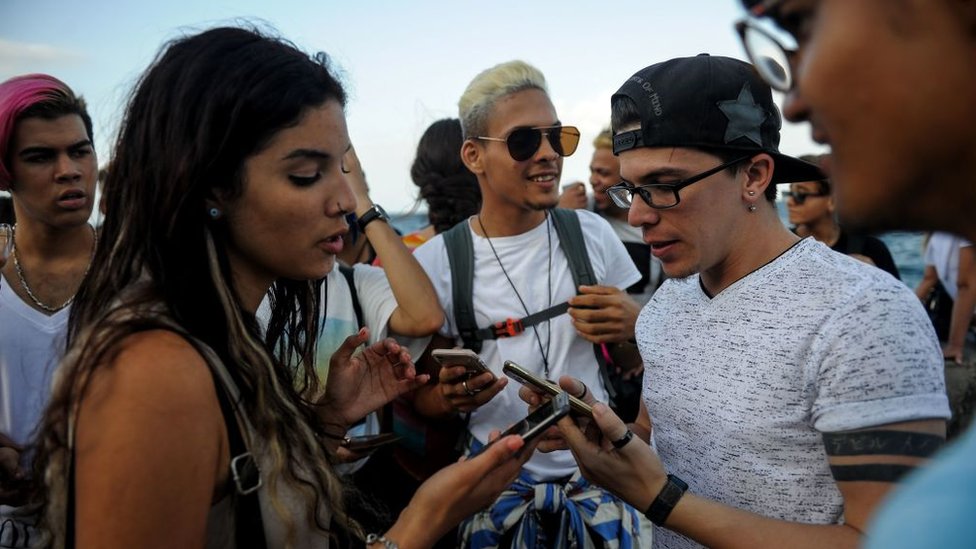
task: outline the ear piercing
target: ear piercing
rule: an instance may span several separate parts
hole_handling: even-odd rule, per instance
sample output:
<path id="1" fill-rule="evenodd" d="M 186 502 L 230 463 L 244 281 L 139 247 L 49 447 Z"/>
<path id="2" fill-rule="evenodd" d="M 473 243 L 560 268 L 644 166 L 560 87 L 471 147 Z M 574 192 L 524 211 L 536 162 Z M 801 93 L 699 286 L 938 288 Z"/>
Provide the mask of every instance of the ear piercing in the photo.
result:
<path id="1" fill-rule="evenodd" d="M 757 208 L 754 204 L 750 205 L 747 208 L 749 212 L 755 212 Z"/>
<path id="2" fill-rule="evenodd" d="M 748 194 L 750 196 L 755 196 L 756 192 L 754 191 L 748 191 L 747 195 Z"/>
<path id="3" fill-rule="evenodd" d="M 220 218 L 222 214 L 221 210 L 215 207 L 211 207 L 208 212 L 211 219 L 215 220 Z"/>

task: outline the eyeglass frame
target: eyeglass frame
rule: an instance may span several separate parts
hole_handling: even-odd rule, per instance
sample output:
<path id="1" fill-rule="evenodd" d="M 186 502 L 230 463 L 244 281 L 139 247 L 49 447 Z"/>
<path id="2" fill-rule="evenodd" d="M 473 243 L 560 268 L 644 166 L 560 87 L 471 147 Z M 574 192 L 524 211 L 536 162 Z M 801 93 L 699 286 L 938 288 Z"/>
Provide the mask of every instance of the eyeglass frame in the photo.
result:
<path id="1" fill-rule="evenodd" d="M 634 194 L 639 195 L 646 205 L 657 210 L 663 210 L 675 207 L 680 203 L 680 196 L 679 191 L 695 183 L 703 180 L 724 170 L 750 159 L 761 151 L 757 151 L 724 163 L 688 178 L 672 183 L 655 183 L 643 185 L 636 185 L 623 181 L 612 186 L 604 191 L 615 205 L 621 208 L 630 208 L 634 201 Z M 650 187 L 668 189 L 673 193 L 675 200 L 674 204 L 663 206 L 654 205 L 650 199 L 650 193 L 645 190 Z M 629 194 L 630 204 L 625 204 L 613 193 L 625 191 Z"/>
<path id="2" fill-rule="evenodd" d="M 549 144 L 560 157 L 568 157 L 575 153 L 578 148 L 581 133 L 578 127 L 569 125 L 555 125 L 551 126 L 531 127 L 520 127 L 512 129 L 504 138 L 485 136 L 475 136 L 474 138 L 480 140 L 499 142 L 505 143 L 510 156 L 515 160 L 519 162 L 525 161 L 531 159 L 538 151 L 542 144 L 543 140 L 549 141 Z M 539 142 L 534 151 L 527 157 L 521 160 L 514 157 L 507 140 L 516 132 L 522 130 L 533 130 L 538 131 L 541 135 Z M 558 128 L 560 135 L 564 129 L 575 130 L 577 139 L 576 145 L 571 152 L 567 153 L 557 151 L 556 148 L 549 139 L 551 132 L 544 130 L 554 130 Z"/>
<path id="3" fill-rule="evenodd" d="M 798 193 L 793 191 L 782 191 L 781 194 L 783 197 L 792 198 L 797 205 L 801 205 L 805 204 L 806 200 L 811 197 L 828 197 L 832 194 L 829 191 L 807 192 Z"/>
<path id="4" fill-rule="evenodd" d="M 789 93 L 795 85 L 793 63 L 798 50 L 785 47 L 777 37 L 754 22 L 756 18 L 761 17 L 774 9 L 783 0 L 767 0 L 750 9 L 750 15 L 735 22 L 734 27 L 740 39 L 744 50 L 759 76 L 772 88 L 783 93 Z M 771 81 L 766 75 L 762 65 L 758 63 L 746 40 L 746 31 L 753 31 L 757 32 L 769 40 L 782 51 L 787 61 L 787 66 L 783 67 L 787 74 L 790 85 L 786 87 L 780 86 Z"/>

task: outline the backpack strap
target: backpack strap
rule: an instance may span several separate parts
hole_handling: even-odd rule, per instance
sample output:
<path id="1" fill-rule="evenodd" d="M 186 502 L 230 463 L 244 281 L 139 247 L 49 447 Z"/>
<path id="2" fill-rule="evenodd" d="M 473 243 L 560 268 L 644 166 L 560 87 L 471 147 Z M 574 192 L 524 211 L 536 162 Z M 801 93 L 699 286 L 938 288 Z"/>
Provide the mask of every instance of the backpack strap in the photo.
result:
<path id="1" fill-rule="evenodd" d="M 451 272 L 454 316 L 457 327 L 465 348 L 470 349 L 477 353 L 481 350 L 481 340 L 476 322 L 473 301 L 474 256 L 473 243 L 468 222 L 464 221 L 457 224 L 443 234 Z"/>
<path id="2" fill-rule="evenodd" d="M 361 328 L 365 326 L 361 305 L 359 300 L 354 278 L 354 268 L 352 267 L 341 264 L 336 264 L 340 272 L 346 279 L 358 327 Z"/>
<path id="3" fill-rule="evenodd" d="M 576 211 L 562 208 L 554 208 L 550 210 L 561 248 L 568 261 L 576 290 L 582 285 L 595 285 L 597 282 L 588 253 L 585 240 Z M 612 405 L 616 394 L 609 376 L 609 369 L 607 363 L 608 351 L 603 344 L 593 343 L 593 349 L 600 373 Z"/>

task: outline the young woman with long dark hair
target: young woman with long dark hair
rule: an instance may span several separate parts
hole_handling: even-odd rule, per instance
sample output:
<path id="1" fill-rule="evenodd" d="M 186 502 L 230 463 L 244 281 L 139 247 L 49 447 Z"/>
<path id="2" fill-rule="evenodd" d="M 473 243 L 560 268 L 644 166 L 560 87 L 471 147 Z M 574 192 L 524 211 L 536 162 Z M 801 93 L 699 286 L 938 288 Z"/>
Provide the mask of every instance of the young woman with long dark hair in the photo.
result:
<path id="1" fill-rule="evenodd" d="M 390 339 L 353 353 L 367 338 L 365 330 L 347 339 L 334 357 L 324 391 L 318 390 L 313 361 L 320 306 L 316 284 L 331 268 L 347 227 L 344 216 L 356 207 L 342 161 L 351 148 L 343 110 L 345 94 L 320 57 L 312 58 L 285 42 L 249 29 L 217 28 L 171 42 L 139 81 L 125 114 L 105 188 L 106 216 L 90 275 L 76 297 L 70 325 L 70 347 L 43 420 L 37 466 L 46 483 L 45 521 L 53 546 L 98 547 L 325 547 L 339 528 L 363 536 L 343 510 L 343 486 L 329 462 L 347 426 L 390 399 L 427 381 L 417 374 L 407 353 Z M 366 543 L 422 547 L 496 495 L 512 479 L 531 451 L 510 460 L 523 441 L 511 436 L 483 457 L 450 467 L 424 485 L 390 531 L 371 536 Z M 254 312 L 270 287 L 273 313 L 265 336 L 258 327 Z"/>

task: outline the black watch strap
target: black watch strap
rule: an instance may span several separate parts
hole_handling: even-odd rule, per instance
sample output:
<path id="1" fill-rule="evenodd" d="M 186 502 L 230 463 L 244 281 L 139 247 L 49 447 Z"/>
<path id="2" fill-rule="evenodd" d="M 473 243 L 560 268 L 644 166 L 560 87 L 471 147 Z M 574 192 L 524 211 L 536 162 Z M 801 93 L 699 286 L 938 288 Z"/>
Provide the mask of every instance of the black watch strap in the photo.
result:
<path id="1" fill-rule="evenodd" d="M 663 526 L 666 520 L 675 506 L 684 494 L 688 487 L 687 483 L 674 475 L 669 474 L 665 485 L 646 511 L 645 516 L 654 524 L 658 526 Z"/>
<path id="2" fill-rule="evenodd" d="M 388 223 L 389 219 L 389 216 L 382 207 L 377 204 L 373 204 L 363 215 L 357 218 L 357 224 L 360 231 L 365 231 L 366 226 L 370 223 L 378 219 Z"/>

